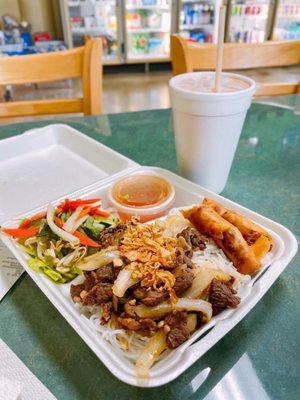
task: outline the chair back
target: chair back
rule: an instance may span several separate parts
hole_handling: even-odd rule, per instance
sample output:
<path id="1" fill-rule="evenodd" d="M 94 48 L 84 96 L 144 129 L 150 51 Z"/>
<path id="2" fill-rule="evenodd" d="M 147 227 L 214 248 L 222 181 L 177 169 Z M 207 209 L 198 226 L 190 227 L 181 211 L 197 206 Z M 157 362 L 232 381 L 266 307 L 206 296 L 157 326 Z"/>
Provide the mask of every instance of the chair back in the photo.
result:
<path id="1" fill-rule="evenodd" d="M 223 69 L 228 71 L 233 70 L 262 68 L 265 67 L 282 67 L 300 64 L 300 41 L 288 41 L 282 42 L 272 41 L 268 41 L 263 43 L 224 43 L 223 65 Z M 171 35 L 171 55 L 173 72 L 175 75 L 189 72 L 215 69 L 216 61 L 216 50 L 217 46 L 214 44 L 196 44 L 188 42 L 178 35 Z M 255 96 L 264 95 L 275 95 L 296 93 L 299 88 L 299 80 L 298 82 L 288 83 L 282 82 L 258 84 Z"/>
<path id="2" fill-rule="evenodd" d="M 68 79 L 81 78 L 82 82 L 83 98 L 66 98 L 43 100 L 39 100 L 8 102 L 0 103 L 0 118 L 43 115 L 48 114 L 56 114 L 75 113 L 82 112 L 86 115 L 99 115 L 102 111 L 102 43 L 100 39 L 90 39 L 81 47 L 65 51 L 50 53 L 12 57 L 4 57 L 0 58 L 0 85 L 13 85 L 33 83 L 40 83 Z"/>

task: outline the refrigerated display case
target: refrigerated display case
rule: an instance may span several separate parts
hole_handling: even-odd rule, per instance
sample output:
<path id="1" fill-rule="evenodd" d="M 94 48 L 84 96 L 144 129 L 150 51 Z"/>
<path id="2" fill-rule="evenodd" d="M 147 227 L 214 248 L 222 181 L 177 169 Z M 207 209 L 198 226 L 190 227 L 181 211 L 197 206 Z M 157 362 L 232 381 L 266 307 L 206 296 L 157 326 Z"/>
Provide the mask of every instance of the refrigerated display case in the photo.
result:
<path id="1" fill-rule="evenodd" d="M 270 19 L 273 9 L 274 4 L 269 0 L 230 0 L 228 6 L 228 14 L 227 24 L 226 41 L 231 42 L 238 42 L 253 43 L 262 42 L 268 39 L 270 24 Z"/>
<path id="2" fill-rule="evenodd" d="M 127 63 L 162 61 L 168 61 L 170 56 L 170 42 L 172 2 L 171 0 L 127 0 L 124 2 L 125 30 L 125 55 Z"/>
<path id="3" fill-rule="evenodd" d="M 277 5 L 277 9 L 273 27 L 272 38 L 274 40 L 295 40 L 300 39 L 300 0 L 278 0 Z"/>
<path id="4" fill-rule="evenodd" d="M 61 9 L 63 21 L 64 36 L 69 48 L 80 46 L 83 44 L 87 36 L 102 38 L 103 50 L 103 65 L 118 64 L 122 62 L 121 53 L 121 27 L 119 26 L 120 20 L 120 8 L 118 5 L 118 0 L 61 0 Z"/>
<path id="5" fill-rule="evenodd" d="M 218 24 L 218 10 L 223 0 L 179 0 L 179 25 L 178 30 L 180 35 L 189 41 L 196 42 L 202 42 L 215 43 L 217 42 Z"/>

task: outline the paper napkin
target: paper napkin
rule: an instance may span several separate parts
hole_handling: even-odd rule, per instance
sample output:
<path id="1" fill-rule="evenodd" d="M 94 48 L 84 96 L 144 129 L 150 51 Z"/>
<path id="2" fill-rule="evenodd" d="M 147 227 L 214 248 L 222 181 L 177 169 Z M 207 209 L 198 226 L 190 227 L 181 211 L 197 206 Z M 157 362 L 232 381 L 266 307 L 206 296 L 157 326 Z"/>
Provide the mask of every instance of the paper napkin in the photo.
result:
<path id="1" fill-rule="evenodd" d="M 57 400 L 51 393 L 37 378 L 5 343 L 0 338 L 0 400 Z"/>
<path id="2" fill-rule="evenodd" d="M 17 260 L 0 240 L 0 302 L 5 295 L 14 284 L 24 271 L 24 270 Z"/>

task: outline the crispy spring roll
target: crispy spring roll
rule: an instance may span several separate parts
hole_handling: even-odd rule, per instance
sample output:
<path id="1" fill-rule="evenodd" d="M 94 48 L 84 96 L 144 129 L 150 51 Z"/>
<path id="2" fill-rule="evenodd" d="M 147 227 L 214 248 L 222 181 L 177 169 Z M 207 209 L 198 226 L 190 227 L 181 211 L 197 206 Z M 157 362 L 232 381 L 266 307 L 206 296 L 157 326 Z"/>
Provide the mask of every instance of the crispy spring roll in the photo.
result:
<path id="1" fill-rule="evenodd" d="M 251 220 L 236 212 L 225 208 L 225 207 L 213 200 L 205 198 L 202 204 L 209 207 L 213 208 L 217 213 L 230 223 L 238 228 L 241 233 L 248 244 L 248 245 L 252 247 L 256 257 L 260 260 L 271 250 L 273 242 L 270 234 L 265 230 Z"/>
<path id="2" fill-rule="evenodd" d="M 209 235 L 224 252 L 233 263 L 239 272 L 241 273 L 250 275 L 256 272 L 261 266 L 252 249 L 246 242 L 238 228 L 223 218 L 213 209 L 207 206 L 200 206 L 184 212 L 185 217 L 188 218 L 201 233 Z"/>
<path id="3" fill-rule="evenodd" d="M 271 250 L 272 246 L 272 238 L 271 240 L 271 244 L 270 241 L 269 236 L 262 234 L 256 241 L 255 243 L 250 246 L 258 260 L 262 260 L 265 255 Z"/>

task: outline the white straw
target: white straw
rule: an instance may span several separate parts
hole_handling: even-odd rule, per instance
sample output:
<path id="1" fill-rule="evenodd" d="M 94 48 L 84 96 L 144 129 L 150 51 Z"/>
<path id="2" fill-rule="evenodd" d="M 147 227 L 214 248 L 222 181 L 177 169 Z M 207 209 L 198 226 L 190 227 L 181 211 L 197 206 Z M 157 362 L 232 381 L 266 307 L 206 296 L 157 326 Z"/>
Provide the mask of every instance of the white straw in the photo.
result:
<path id="1" fill-rule="evenodd" d="M 222 67 L 223 57 L 224 38 L 225 16 L 226 8 L 223 4 L 220 8 L 219 13 L 219 24 L 218 35 L 217 50 L 216 65 L 215 82 L 215 86 L 214 91 L 216 92 L 220 92 L 221 80 Z"/>

